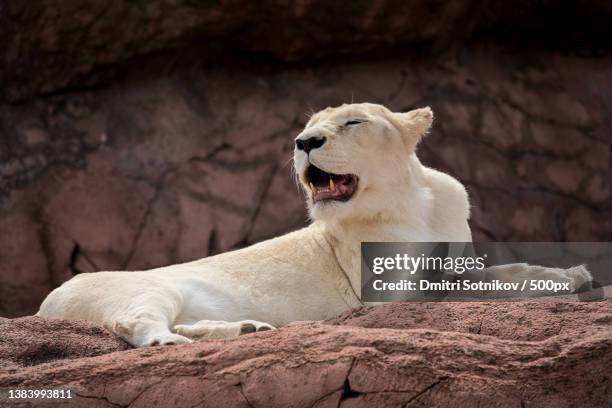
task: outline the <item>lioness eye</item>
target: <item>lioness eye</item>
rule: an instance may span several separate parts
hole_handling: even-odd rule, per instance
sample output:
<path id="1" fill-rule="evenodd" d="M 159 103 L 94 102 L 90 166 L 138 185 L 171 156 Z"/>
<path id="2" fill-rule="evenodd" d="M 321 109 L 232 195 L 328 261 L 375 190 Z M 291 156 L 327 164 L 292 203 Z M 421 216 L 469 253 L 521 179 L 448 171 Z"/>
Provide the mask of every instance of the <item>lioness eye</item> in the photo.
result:
<path id="1" fill-rule="evenodd" d="M 345 123 L 344 126 L 351 126 L 359 124 L 364 122 L 364 120 L 360 120 L 356 119 L 354 120 L 350 120 Z"/>

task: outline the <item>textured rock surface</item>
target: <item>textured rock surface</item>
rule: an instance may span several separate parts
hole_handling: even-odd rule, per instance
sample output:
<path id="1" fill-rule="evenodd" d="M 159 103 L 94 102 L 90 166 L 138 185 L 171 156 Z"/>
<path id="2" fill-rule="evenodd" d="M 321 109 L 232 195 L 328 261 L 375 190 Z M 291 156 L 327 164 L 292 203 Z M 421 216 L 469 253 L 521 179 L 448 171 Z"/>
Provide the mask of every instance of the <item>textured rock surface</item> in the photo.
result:
<path id="1" fill-rule="evenodd" d="M 429 104 L 437 115 L 434 128 L 419 150 L 424 162 L 451 173 L 468 186 L 473 204 L 472 226 L 476 240 L 612 240 L 612 95 L 605 84 L 612 83 L 612 55 L 602 50 L 610 24 L 602 24 L 611 13 L 607 2 L 589 1 L 566 6 L 551 1 L 507 3 L 404 1 L 353 2 L 339 10 L 341 2 L 298 2 L 292 7 L 278 7 L 278 1 L 261 1 L 257 13 L 253 2 L 233 1 L 216 6 L 191 1 L 99 2 L 65 1 L 27 2 L 11 0 L 0 3 L 0 91 L 5 97 L 0 105 L 0 317 L 34 313 L 47 292 L 80 271 L 146 268 L 189 260 L 242 246 L 306 225 L 306 213 L 291 176 L 292 139 L 307 120 L 307 111 L 354 100 L 383 103 L 398 111 Z M 528 43 L 549 42 L 531 50 L 510 50 L 485 44 L 514 32 L 519 40 L 535 30 L 547 33 Z"/>
<path id="2" fill-rule="evenodd" d="M 35 366 L 52 361 L 94 356 L 132 348 L 129 344 L 113 334 L 102 328 L 85 321 L 71 321 L 44 319 L 36 317 L 27 317 L 15 319 L 0 319 L 0 371 L 9 371 L 24 367 Z"/>
<path id="3" fill-rule="evenodd" d="M 78 347 L 92 344 L 81 333 L 92 335 L 92 327 L 70 322 L 58 337 L 57 325 L 61 322 L 29 318 L 0 323 L 12 333 L 20 333 L 24 343 L 0 349 L 0 361 L 16 360 L 5 353 L 39 349 L 42 344 L 60 344 L 75 355 L 63 355 L 53 362 L 39 361 L 0 371 L 0 386 L 69 387 L 80 396 L 70 406 L 105 407 L 115 406 L 148 407 L 154 406 L 351 407 L 474 406 L 603 407 L 612 404 L 612 371 L 612 304 L 608 301 L 593 303 L 559 301 L 553 302 L 392 304 L 354 310 L 327 322 L 308 322 L 296 323 L 277 331 L 246 335 L 233 340 L 204 342 L 181 346 L 151 348 L 125 351 L 122 343 L 111 344 L 113 339 L 101 329 L 96 333 L 101 343 L 109 346 L 104 350 L 91 350 L 90 355 L 117 350 L 113 353 L 83 359 Z M 69 340 L 65 336 L 74 331 L 80 332 Z"/>

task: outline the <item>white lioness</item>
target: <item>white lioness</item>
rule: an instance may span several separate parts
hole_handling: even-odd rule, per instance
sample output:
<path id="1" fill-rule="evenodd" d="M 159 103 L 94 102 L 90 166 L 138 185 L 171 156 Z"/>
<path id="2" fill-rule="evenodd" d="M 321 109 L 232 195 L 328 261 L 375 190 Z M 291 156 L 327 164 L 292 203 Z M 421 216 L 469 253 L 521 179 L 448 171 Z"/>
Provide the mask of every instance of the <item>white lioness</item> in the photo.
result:
<path id="1" fill-rule="evenodd" d="M 332 317 L 346 310 L 360 305 L 360 242 L 365 241 L 471 241 L 468 197 L 464 186 L 450 176 L 422 165 L 415 154 L 416 145 L 432 124 L 433 115 L 429 107 L 404 113 L 394 113 L 382 106 L 371 104 L 352 104 L 324 110 L 314 115 L 295 140 L 294 166 L 300 182 L 304 189 L 313 223 L 304 229 L 242 249 L 188 263 L 139 272 L 103 272 L 78 275 L 52 292 L 41 305 L 39 316 L 69 319 L 85 319 L 100 323 L 135 346 L 188 343 L 195 339 L 232 337 L 249 332 L 267 330 L 298 320 L 319 320 Z M 545 273 L 576 288 L 590 277 L 586 269 L 571 270 L 549 270 Z M 527 265 L 519 265 L 499 272 L 508 280 L 530 271 Z"/>

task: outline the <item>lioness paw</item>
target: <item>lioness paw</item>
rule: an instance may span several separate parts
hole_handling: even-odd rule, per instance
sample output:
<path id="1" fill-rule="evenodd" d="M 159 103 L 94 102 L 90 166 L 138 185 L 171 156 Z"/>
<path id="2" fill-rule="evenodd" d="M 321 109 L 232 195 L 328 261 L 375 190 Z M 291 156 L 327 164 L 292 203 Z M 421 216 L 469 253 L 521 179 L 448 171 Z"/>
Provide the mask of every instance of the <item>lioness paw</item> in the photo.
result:
<path id="1" fill-rule="evenodd" d="M 588 270 L 585 265 L 581 265 L 566 269 L 563 271 L 565 275 L 570 281 L 570 289 L 572 293 L 588 291 L 592 289 L 592 285 L 593 279 L 591 274 Z"/>
<path id="2" fill-rule="evenodd" d="M 172 345 L 185 344 L 194 342 L 192 340 L 184 336 L 178 334 L 170 333 L 164 333 L 166 334 L 155 335 L 150 338 L 148 342 L 147 346 Z"/>
<path id="3" fill-rule="evenodd" d="M 240 330 L 239 335 L 249 334 L 250 333 L 266 331 L 275 329 L 275 327 L 266 323 L 250 320 L 240 322 Z"/>
<path id="4" fill-rule="evenodd" d="M 276 329 L 271 325 L 263 322 L 252 320 L 246 320 L 234 322 L 203 320 L 190 325 L 175 325 L 172 331 L 196 340 L 213 339 L 231 338 L 246 334 Z"/>

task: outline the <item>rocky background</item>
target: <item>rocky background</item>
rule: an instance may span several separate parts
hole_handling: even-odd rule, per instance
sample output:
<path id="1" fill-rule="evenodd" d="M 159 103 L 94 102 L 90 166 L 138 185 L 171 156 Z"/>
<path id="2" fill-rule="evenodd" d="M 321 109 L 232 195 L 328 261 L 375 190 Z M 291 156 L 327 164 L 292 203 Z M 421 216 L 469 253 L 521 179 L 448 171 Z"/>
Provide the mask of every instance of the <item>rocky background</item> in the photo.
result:
<path id="1" fill-rule="evenodd" d="M 106 2 L 61 0 L 37 1 L 6 0 L 0 3 L 0 316 L 12 317 L 34 313 L 47 292 L 78 272 L 106 269 L 141 269 L 189 260 L 247 245 L 306 225 L 306 212 L 291 175 L 292 139 L 306 122 L 309 111 L 352 101 L 380 102 L 397 111 L 430 104 L 437 117 L 432 131 L 419 147 L 423 162 L 457 176 L 468 188 L 473 202 L 472 226 L 475 240 L 612 240 L 612 101 L 611 4 L 606 1 L 432 1 L 428 0 L 331 2 L 322 0 L 284 2 L 147 0 Z"/>

